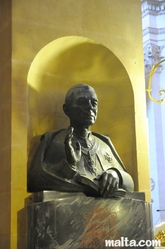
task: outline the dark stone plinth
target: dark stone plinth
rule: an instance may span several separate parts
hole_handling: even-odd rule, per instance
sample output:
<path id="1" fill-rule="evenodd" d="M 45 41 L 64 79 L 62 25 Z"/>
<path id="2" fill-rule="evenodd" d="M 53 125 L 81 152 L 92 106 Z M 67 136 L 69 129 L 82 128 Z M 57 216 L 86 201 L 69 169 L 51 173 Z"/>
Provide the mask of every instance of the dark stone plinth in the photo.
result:
<path id="1" fill-rule="evenodd" d="M 138 243 L 139 240 L 145 240 L 152 239 L 151 209 L 150 204 L 142 200 L 120 197 L 107 199 L 87 197 L 82 194 L 65 194 L 54 192 L 54 200 L 52 200 L 52 192 L 44 194 L 49 196 L 47 200 L 43 200 L 43 202 L 36 202 L 28 205 L 28 249 L 86 249 L 84 248 L 93 249 L 100 249 L 111 248 L 109 247 L 105 247 L 105 240 L 120 240 L 121 237 L 126 237 L 130 240 L 134 240 Z M 142 247 L 144 248 L 151 248 L 153 247 Z M 135 248 L 133 247 L 126 247 L 129 248 Z M 143 248 L 141 247 L 135 247 L 138 248 Z"/>

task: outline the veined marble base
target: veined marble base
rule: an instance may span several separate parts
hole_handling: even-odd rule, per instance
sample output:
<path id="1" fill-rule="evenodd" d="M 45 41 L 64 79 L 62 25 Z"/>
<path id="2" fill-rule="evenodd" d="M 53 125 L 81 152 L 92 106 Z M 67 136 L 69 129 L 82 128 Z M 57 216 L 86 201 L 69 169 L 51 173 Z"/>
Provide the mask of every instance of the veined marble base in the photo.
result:
<path id="1" fill-rule="evenodd" d="M 50 196 L 46 199 L 45 197 L 41 202 L 36 202 L 28 205 L 28 249 L 97 249 L 111 248 L 109 247 L 105 247 L 105 240 L 120 240 L 121 237 L 126 237 L 130 240 L 137 240 L 135 241 L 152 239 L 151 205 L 143 200 L 133 199 L 129 197 L 122 197 L 105 199 L 99 198 L 87 197 L 82 194 L 59 193 L 54 191 L 48 191 L 43 194 Z M 36 193 L 35 201 L 39 201 L 39 199 Z M 153 248 L 151 247 L 144 247 L 142 248 Z M 134 247 L 126 247 L 130 249 Z M 138 249 L 142 247 L 135 247 Z"/>

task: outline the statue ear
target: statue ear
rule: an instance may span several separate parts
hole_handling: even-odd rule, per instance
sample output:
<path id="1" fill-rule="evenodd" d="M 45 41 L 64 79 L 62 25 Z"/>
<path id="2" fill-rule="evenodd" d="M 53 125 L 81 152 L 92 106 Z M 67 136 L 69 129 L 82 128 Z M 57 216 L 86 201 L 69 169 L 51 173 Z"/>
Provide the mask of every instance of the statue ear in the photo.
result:
<path id="1" fill-rule="evenodd" d="M 69 116 L 69 109 L 67 105 L 65 104 L 63 104 L 63 110 L 66 115 Z"/>

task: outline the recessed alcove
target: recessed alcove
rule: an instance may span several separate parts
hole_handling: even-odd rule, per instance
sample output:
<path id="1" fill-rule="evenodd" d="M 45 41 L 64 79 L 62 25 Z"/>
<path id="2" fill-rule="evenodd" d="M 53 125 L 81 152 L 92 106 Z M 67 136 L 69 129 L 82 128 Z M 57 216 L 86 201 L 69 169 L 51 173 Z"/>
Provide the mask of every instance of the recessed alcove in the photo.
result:
<path id="1" fill-rule="evenodd" d="M 77 36 L 67 36 L 55 40 L 43 47 L 36 55 L 31 65 L 28 75 L 28 82 L 29 92 L 28 97 L 29 101 L 28 108 L 28 128 L 29 142 L 33 137 L 38 136 L 49 130 L 56 130 L 62 128 L 66 128 L 69 124 L 68 119 L 63 112 L 62 107 L 67 90 L 74 84 L 83 83 L 91 85 L 96 91 L 99 101 L 99 107 L 98 118 L 95 125 L 92 128 L 93 131 L 110 136 L 116 148 L 130 173 L 132 172 L 131 164 L 133 159 L 135 148 L 135 128 L 134 105 L 134 96 L 131 82 L 128 74 L 122 63 L 113 52 L 103 45 L 89 38 Z"/>

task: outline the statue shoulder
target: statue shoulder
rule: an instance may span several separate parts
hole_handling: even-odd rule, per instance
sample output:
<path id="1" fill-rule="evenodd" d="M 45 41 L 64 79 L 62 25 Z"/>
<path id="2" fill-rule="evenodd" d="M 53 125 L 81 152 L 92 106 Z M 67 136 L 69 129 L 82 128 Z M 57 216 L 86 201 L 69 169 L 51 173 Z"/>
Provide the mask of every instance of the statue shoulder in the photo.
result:
<path id="1" fill-rule="evenodd" d="M 64 129 L 59 129 L 61 130 L 57 130 L 49 131 L 43 134 L 40 139 L 42 141 L 46 141 L 44 142 L 52 140 L 58 135 L 66 134 L 66 131 L 68 130 Z"/>
<path id="2" fill-rule="evenodd" d="M 109 137 L 110 136 L 108 136 L 101 134 L 93 132 L 92 131 L 92 135 L 93 135 L 100 139 L 108 145 L 111 145 L 109 144 L 113 145 Z"/>

